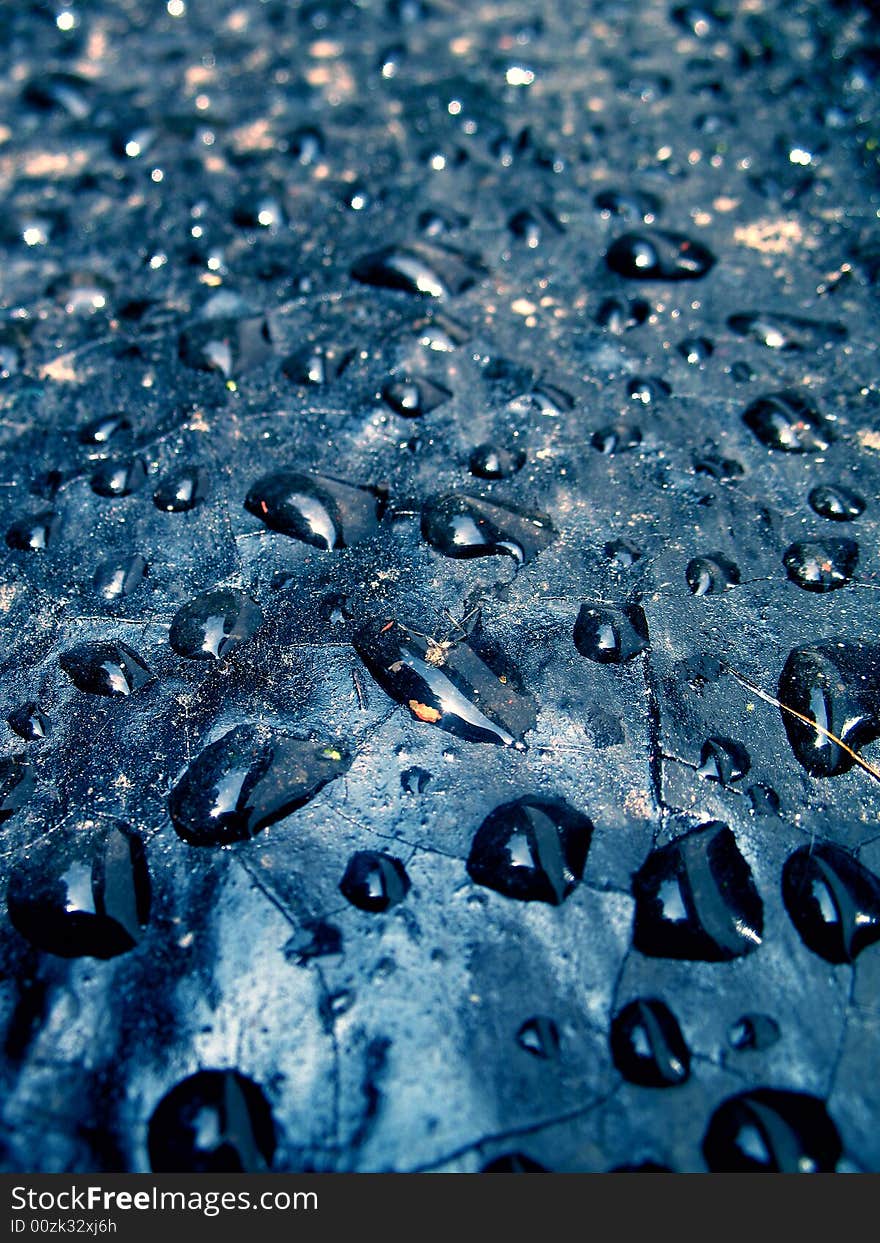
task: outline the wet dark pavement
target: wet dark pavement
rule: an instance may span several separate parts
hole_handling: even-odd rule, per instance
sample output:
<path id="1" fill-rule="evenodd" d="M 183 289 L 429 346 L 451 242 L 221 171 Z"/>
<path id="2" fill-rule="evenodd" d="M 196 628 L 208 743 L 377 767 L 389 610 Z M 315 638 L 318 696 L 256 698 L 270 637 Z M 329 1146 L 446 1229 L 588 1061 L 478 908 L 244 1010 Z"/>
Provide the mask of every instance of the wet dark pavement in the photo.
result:
<path id="1" fill-rule="evenodd" d="M 0 765 L 2 1167 L 8 1170 L 344 1170 L 880 1170 L 880 631 L 877 624 L 880 397 L 876 363 L 880 34 L 867 9 L 843 3 L 457 5 L 446 0 L 121 3 L 70 8 L 37 2 L 4 8 L 0 165 L 2 189 L 0 706 L 8 723 Z"/>

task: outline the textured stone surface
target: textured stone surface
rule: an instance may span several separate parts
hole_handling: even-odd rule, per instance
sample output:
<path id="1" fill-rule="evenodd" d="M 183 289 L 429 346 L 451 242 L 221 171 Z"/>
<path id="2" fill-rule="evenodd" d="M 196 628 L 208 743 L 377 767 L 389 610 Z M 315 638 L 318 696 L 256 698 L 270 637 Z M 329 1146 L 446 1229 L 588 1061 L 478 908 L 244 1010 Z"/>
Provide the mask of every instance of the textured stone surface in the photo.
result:
<path id="1" fill-rule="evenodd" d="M 880 258 L 876 29 L 859 6 L 804 0 L 684 10 L 662 1 L 459 7 L 442 0 L 188 3 L 125 0 L 62 10 L 40 3 L 6 6 L 0 84 L 0 222 L 1 718 L 0 923 L 0 1161 L 6 1170 L 148 1170 L 151 1161 L 284 1170 L 423 1170 L 789 1167 L 880 1169 L 880 944 L 852 933 L 859 909 L 874 921 L 880 860 L 876 664 L 880 411 L 875 329 Z M 760 942 L 724 961 L 697 961 L 634 949 L 634 881 L 651 854 L 718 821 L 761 900 Z M 470 878 L 473 836 L 496 808 L 522 799 L 560 800 L 593 825 L 582 875 L 560 903 L 515 900 Z M 525 555 L 447 556 L 422 535 L 423 506 L 450 493 L 483 499 L 491 511 L 546 515 L 552 525 Z M 675 1016 L 652 1035 L 654 1061 L 686 1048 L 689 1074 L 663 1092 L 623 1077 L 611 1053 L 612 1020 L 641 998 Z M 863 765 L 793 720 L 757 693 L 780 696 L 790 652 L 820 653 L 817 693 L 803 702 L 830 724 L 854 701 Z M 184 775 L 211 770 L 199 808 L 238 807 L 249 839 L 195 848 L 173 830 L 168 797 Z M 390 699 L 412 678 L 361 660 L 352 640 L 380 618 L 403 627 L 432 698 Z M 192 763 L 233 729 L 237 740 L 282 739 L 287 758 L 326 748 L 334 780 L 265 765 L 260 745 L 231 766 Z M 786 571 L 787 549 L 827 547 L 845 537 L 859 547 L 833 591 L 804 590 Z M 452 685 L 473 690 L 516 745 L 491 745 L 439 727 Z M 585 660 L 572 636 L 582 616 L 641 619 L 624 661 Z M 247 612 L 208 611 L 210 660 L 168 636 L 183 608 L 215 591 Z M 686 844 L 687 878 L 705 920 L 730 914 L 723 878 Z M 81 913 L 100 956 L 51 953 L 58 925 Z M 834 864 L 810 900 L 791 888 L 817 870 L 785 863 L 816 840 Z M 381 857 L 393 901 L 349 901 L 374 883 L 359 859 Z M 28 939 L 42 910 L 56 923 Z"/>

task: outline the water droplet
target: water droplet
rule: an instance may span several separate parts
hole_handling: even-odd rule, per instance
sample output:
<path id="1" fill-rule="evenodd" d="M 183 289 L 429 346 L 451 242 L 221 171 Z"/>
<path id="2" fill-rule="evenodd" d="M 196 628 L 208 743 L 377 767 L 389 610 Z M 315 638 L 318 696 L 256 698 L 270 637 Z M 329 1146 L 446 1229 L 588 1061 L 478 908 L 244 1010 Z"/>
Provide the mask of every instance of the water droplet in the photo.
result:
<path id="1" fill-rule="evenodd" d="M 373 535 L 378 527 L 379 502 L 375 494 L 368 490 L 329 477 L 288 470 L 279 470 L 263 476 L 253 484 L 246 497 L 245 508 L 272 530 L 321 549 L 336 549 L 349 546 Z"/>
<path id="2" fill-rule="evenodd" d="M 352 348 L 327 344 L 320 346 L 310 346 L 287 356 L 281 363 L 281 369 L 286 378 L 296 385 L 317 386 L 328 384 L 341 377 L 358 352 Z"/>
<path id="3" fill-rule="evenodd" d="M 832 439 L 831 429 L 821 414 L 797 393 L 791 389 L 759 397 L 743 413 L 743 420 L 760 442 L 769 448 L 792 453 L 812 453 L 824 451 L 830 446 Z"/>
<path id="4" fill-rule="evenodd" d="M 422 507 L 421 528 L 424 538 L 435 548 L 446 556 L 459 559 L 498 554 L 508 554 L 521 563 L 529 562 L 551 543 L 555 536 L 554 528 L 546 515 L 528 512 L 463 494 L 452 493 L 429 498 Z"/>
<path id="5" fill-rule="evenodd" d="M 417 320 L 413 326 L 420 344 L 436 352 L 451 353 L 470 339 L 470 332 L 465 326 L 448 316 L 437 313 L 433 313 Z"/>
<path id="6" fill-rule="evenodd" d="M 694 558 L 688 564 L 685 571 L 686 580 L 691 593 L 699 596 L 718 593 L 740 582 L 740 571 L 736 564 L 719 552 L 713 552 L 708 555 Z"/>
<path id="7" fill-rule="evenodd" d="M 257 604 L 243 593 L 231 588 L 223 588 L 199 595 L 180 609 L 172 621 L 169 636 L 171 647 L 180 655 L 194 660 L 219 659 L 226 656 L 253 637 L 263 622 L 263 613 Z"/>
<path id="8" fill-rule="evenodd" d="M 537 1058 L 551 1060 L 558 1056 L 560 1048 L 560 1036 L 558 1026 L 552 1018 L 542 1015 L 536 1015 L 523 1022 L 516 1034 L 517 1043 L 527 1052 Z"/>
<path id="9" fill-rule="evenodd" d="M 866 508 L 866 501 L 861 495 L 842 485 L 829 484 L 815 486 L 808 495 L 808 502 L 815 513 L 821 517 L 838 522 L 851 521 L 861 516 Z"/>
<path id="10" fill-rule="evenodd" d="M 469 469 L 472 474 L 480 478 L 491 480 L 506 478 L 521 470 L 526 460 L 525 450 L 519 448 L 509 449 L 489 443 L 483 443 L 473 449 L 469 458 Z"/>
<path id="11" fill-rule="evenodd" d="M 50 723 L 48 718 L 35 701 L 29 701 L 10 711 L 7 717 L 7 721 L 13 731 L 20 737 L 27 741 L 34 741 L 46 737 L 50 731 Z"/>
<path id="12" fill-rule="evenodd" d="M 837 1130 L 821 1100 L 805 1093 L 769 1088 L 759 1088 L 728 1097 L 713 1113 L 703 1140 L 703 1152 L 710 1172 L 755 1173 L 761 1172 L 804 1173 L 834 1172 L 842 1153 L 842 1145 Z"/>
<path id="13" fill-rule="evenodd" d="M 524 901 L 540 901 L 559 906 L 573 891 L 581 879 L 593 830 L 592 821 L 560 799 L 525 797 L 499 806 L 487 816 L 475 834 L 467 863 L 468 873 L 474 882 L 494 890 L 509 898 Z"/>
<path id="14" fill-rule="evenodd" d="M 386 404 L 399 415 L 411 418 L 423 416 L 449 400 L 452 395 L 443 385 L 424 377 L 389 380 L 382 388 L 382 396 Z"/>
<path id="15" fill-rule="evenodd" d="M 620 218 L 629 221 L 642 221 L 650 224 L 662 213 L 662 204 L 657 196 L 648 192 L 634 189 L 627 191 L 616 189 L 606 189 L 597 193 L 593 201 L 596 208 L 603 216 Z"/>
<path id="16" fill-rule="evenodd" d="M 649 639 L 647 622 L 643 609 L 637 604 L 598 607 L 582 604 L 575 623 L 573 635 L 575 645 L 580 654 L 591 660 L 605 664 L 618 664 L 629 660 L 647 649 Z"/>
<path id="17" fill-rule="evenodd" d="M 827 321 L 815 321 L 792 315 L 754 311 L 731 315 L 727 321 L 728 326 L 739 336 L 754 340 L 767 348 L 789 351 L 801 351 L 805 349 L 818 349 L 826 345 L 846 340 L 848 335 L 846 328 L 838 323 Z"/>
<path id="18" fill-rule="evenodd" d="M 701 39 L 717 32 L 719 28 L 728 24 L 731 20 L 731 14 L 713 5 L 684 4 L 673 7 L 670 11 L 670 18 L 684 30 Z"/>
<path id="19" fill-rule="evenodd" d="M 789 579 L 805 590 L 822 593 L 837 589 L 847 584 L 855 572 L 859 559 L 859 546 L 855 540 L 844 538 L 827 538 L 816 540 L 798 541 L 789 546 L 784 555 L 783 560 Z"/>
<path id="20" fill-rule="evenodd" d="M 339 887 L 343 895 L 353 906 L 368 912 L 384 912 L 404 899 L 410 888 L 410 882 L 402 862 L 395 857 L 383 852 L 371 851 L 357 851 L 350 859 Z"/>
<path id="21" fill-rule="evenodd" d="M 698 773 L 705 779 L 717 782 L 726 787 L 742 779 L 749 771 L 751 764 L 749 753 L 742 743 L 723 736 L 711 736 L 704 743 L 701 749 Z"/>
<path id="22" fill-rule="evenodd" d="M 402 245 L 392 245 L 364 256 L 355 263 L 351 271 L 353 278 L 362 283 L 388 289 L 399 290 L 412 294 L 443 298 L 459 294 L 474 285 L 485 273 L 485 268 L 477 256 L 434 243 L 415 242 Z"/>
<path id="23" fill-rule="evenodd" d="M 760 1013 L 748 1013 L 741 1016 L 731 1027 L 728 1033 L 728 1040 L 732 1048 L 739 1052 L 746 1051 L 761 1052 L 771 1047 L 779 1041 L 781 1033 L 778 1023 L 770 1016 Z"/>
<path id="24" fill-rule="evenodd" d="M 786 861 L 782 875 L 782 894 L 786 909 L 805 945 L 828 962 L 837 964 L 851 962 L 866 948 L 880 939 L 880 879 L 866 868 L 850 853 L 831 843 L 814 843 L 797 849 Z"/>
<path id="25" fill-rule="evenodd" d="M 694 457 L 694 469 L 697 474 L 705 474 L 719 482 L 731 482 L 743 476 L 744 470 L 741 464 L 736 460 L 725 457 L 711 449 L 709 449 Z"/>
<path id="26" fill-rule="evenodd" d="M 17 520 L 8 528 L 5 537 L 7 545 L 12 549 L 23 551 L 39 551 L 45 549 L 51 541 L 57 529 L 58 519 L 54 511 L 46 510 L 27 516 Z"/>
<path id="27" fill-rule="evenodd" d="M 131 829 L 121 825 L 91 833 L 77 832 L 70 836 L 59 833 L 39 842 L 11 874 L 8 892 L 8 910 L 12 924 L 37 948 L 64 958 L 87 956 L 106 959 L 128 951 L 138 945 L 150 911 L 150 882 L 143 842 Z"/>
<path id="28" fill-rule="evenodd" d="M 566 230 L 550 208 L 537 206 L 518 210 L 508 220 L 508 228 L 514 237 L 525 243 L 529 249 L 535 249 L 545 238 L 562 235 Z"/>
<path id="29" fill-rule="evenodd" d="M 627 392 L 630 399 L 645 405 L 655 404 L 671 395 L 672 390 L 669 384 L 660 377 L 653 376 L 651 377 L 635 377 L 627 382 Z"/>
<path id="30" fill-rule="evenodd" d="M 354 647 L 375 680 L 393 700 L 408 707 L 414 719 L 439 727 L 468 741 L 493 743 L 524 750 L 523 735 L 536 724 L 535 706 L 507 680 L 501 681 L 465 642 L 441 644 L 420 635 L 395 620 L 376 618 L 362 625 L 353 637 Z"/>
<path id="31" fill-rule="evenodd" d="M 642 444 L 642 432 L 637 426 L 620 422 L 614 425 L 610 425 L 597 430 L 592 433 L 590 440 L 591 446 L 604 455 L 611 455 L 634 450 Z"/>
<path id="32" fill-rule="evenodd" d="M 750 814 L 757 816 L 775 816 L 779 814 L 781 806 L 780 798 L 776 791 L 771 787 L 760 783 L 756 783 L 748 788 L 747 792 L 750 802 Z"/>
<path id="33" fill-rule="evenodd" d="M 677 351 L 688 364 L 698 366 L 707 361 L 714 353 L 714 345 L 707 337 L 688 337 L 677 344 Z"/>
<path id="34" fill-rule="evenodd" d="M 606 257 L 608 267 L 622 277 L 658 280 L 675 280 L 696 279 L 705 276 L 716 262 L 715 257 L 705 245 L 679 233 L 656 229 L 627 233 L 616 239 L 609 248 Z"/>
<path id="35" fill-rule="evenodd" d="M 111 602 L 130 594 L 140 586 L 148 571 L 148 566 L 144 557 L 139 554 L 134 554 L 130 557 L 120 561 L 110 560 L 103 563 L 97 568 L 92 581 L 93 589 L 106 600 Z"/>
<path id="36" fill-rule="evenodd" d="M 605 543 L 603 550 L 605 557 L 623 568 L 631 568 L 642 556 L 641 551 L 628 541 L 621 539 L 616 539 Z"/>
<path id="37" fill-rule="evenodd" d="M 351 757 L 336 744 L 292 738 L 262 726 L 239 725 L 202 750 L 174 786 L 168 798 L 169 813 L 179 837 L 194 846 L 222 846 L 251 838 L 262 829 L 284 817 L 313 798 L 324 786 L 347 770 Z"/>
<path id="38" fill-rule="evenodd" d="M 128 496 L 141 488 L 148 477 L 146 464 L 142 458 L 136 457 L 128 461 L 104 461 L 93 474 L 90 481 L 92 490 L 98 495 L 110 498 Z"/>
<path id="39" fill-rule="evenodd" d="M 256 1083 L 233 1069 L 199 1071 L 180 1082 L 163 1097 L 152 1114 L 148 1131 L 148 1145 L 151 1170 L 156 1173 L 266 1173 L 271 1167 L 276 1145 L 275 1129 L 270 1108 L 263 1091 Z"/>
<path id="40" fill-rule="evenodd" d="M 610 1033 L 610 1046 L 615 1066 L 627 1081 L 644 1087 L 669 1088 L 683 1083 L 689 1078 L 691 1054 L 674 1013 L 662 1000 L 655 998 L 637 998 L 622 1008 L 613 1018 Z"/>
<path id="41" fill-rule="evenodd" d="M 308 166 L 318 163 L 324 154 L 325 148 L 324 137 L 317 128 L 310 126 L 304 126 L 293 131 L 288 137 L 285 144 L 288 153 L 294 161 L 303 166 Z"/>
<path id="42" fill-rule="evenodd" d="M 121 641 L 95 641 L 80 643 L 61 654 L 59 661 L 61 667 L 76 687 L 83 692 L 112 697 L 126 697 L 153 681 L 154 676 L 139 655 Z"/>
<path id="43" fill-rule="evenodd" d="M 652 851 L 634 879 L 633 885 L 636 907 L 633 944 L 643 955 L 702 961 L 726 961 L 751 953 L 761 944 L 763 929 L 763 904 L 756 889 L 749 866 L 739 850 L 734 835 L 727 826 L 714 821 Z"/>
<path id="44" fill-rule="evenodd" d="M 609 331 L 616 335 L 620 335 L 645 323 L 651 314 L 650 304 L 644 299 L 625 299 L 617 297 L 608 297 L 603 300 L 596 313 L 596 323 L 601 327 L 607 327 Z"/>
<path id="45" fill-rule="evenodd" d="M 880 697 L 875 689 L 880 683 L 880 649 L 859 644 L 834 644 L 793 649 L 787 658 L 779 679 L 778 694 L 780 701 L 840 739 L 853 751 L 880 737 Z M 782 719 L 792 750 L 803 767 L 813 776 L 828 777 L 848 771 L 855 761 L 834 742 L 786 712 L 781 712 Z"/>
<path id="46" fill-rule="evenodd" d="M 324 920 L 306 920 L 298 931 L 291 936 L 284 946 L 284 957 L 301 965 L 315 958 L 339 955 L 343 950 L 343 936 L 338 927 Z"/>
<path id="47" fill-rule="evenodd" d="M 64 309 L 66 313 L 73 315 L 90 315 L 107 309 L 113 288 L 112 283 L 106 278 L 97 273 L 86 271 L 75 271 L 61 276 L 50 282 L 47 291 L 48 296 L 56 300 Z"/>
<path id="48" fill-rule="evenodd" d="M 131 432 L 132 428 L 130 420 L 124 413 L 117 412 L 96 417 L 79 428 L 78 439 L 81 445 L 104 449 L 113 439 L 121 439 Z"/>
<path id="49" fill-rule="evenodd" d="M 0 824 L 7 820 L 29 800 L 34 788 L 34 770 L 24 753 L 0 758 Z"/>
<path id="50" fill-rule="evenodd" d="M 169 513 L 187 512 L 204 502 L 209 492 L 208 478 L 200 467 L 182 467 L 164 478 L 154 492 L 153 501 L 158 510 Z"/>
<path id="51" fill-rule="evenodd" d="M 221 373 L 227 379 L 247 372 L 263 364 L 272 355 L 273 341 L 268 320 L 263 316 L 209 316 L 197 321 L 182 331 L 179 338 L 179 357 L 186 366 L 196 370 Z"/>
<path id="52" fill-rule="evenodd" d="M 414 766 L 401 773 L 401 787 L 407 794 L 416 795 L 423 793 L 432 779 L 432 773 L 418 766 Z"/>

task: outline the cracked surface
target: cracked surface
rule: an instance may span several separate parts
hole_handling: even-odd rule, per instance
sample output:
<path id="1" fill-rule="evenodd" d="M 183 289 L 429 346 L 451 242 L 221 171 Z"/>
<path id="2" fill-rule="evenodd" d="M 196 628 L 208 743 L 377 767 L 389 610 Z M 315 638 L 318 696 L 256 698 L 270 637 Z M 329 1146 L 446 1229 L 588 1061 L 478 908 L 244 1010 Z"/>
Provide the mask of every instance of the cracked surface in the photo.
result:
<path id="1" fill-rule="evenodd" d="M 3 546 L 0 592 L 0 707 L 37 703 L 49 728 L 31 741 L 5 728 L 3 756 L 27 756 L 35 787 L 0 825 L 2 887 L 46 837 L 89 859 L 92 836 L 124 823 L 144 841 L 153 894 L 135 947 L 106 960 L 40 951 L 1 912 L 2 1167 L 13 1170 L 146 1170 L 148 1119 L 172 1087 L 200 1069 L 234 1069 L 260 1085 L 275 1121 L 274 1169 L 474 1171 L 513 1151 L 561 1172 L 657 1162 L 680 1172 L 707 1168 L 701 1144 L 712 1113 L 732 1094 L 767 1085 L 824 1100 L 851 1169 L 880 1169 L 878 1049 L 880 946 L 836 966 L 808 950 L 782 904 L 783 863 L 805 841 L 833 841 L 880 874 L 880 793 L 866 770 L 815 779 L 794 758 L 779 713 L 726 669 L 774 695 L 789 651 L 818 641 L 875 644 L 880 444 L 875 334 L 877 299 L 876 29 L 857 5 L 747 3 L 702 33 L 684 29 L 667 4 L 451 5 L 190 3 L 178 19 L 156 2 L 78 10 L 69 30 L 40 2 L 10 15 L 0 86 L 0 184 L 3 188 L 0 425 L 2 530 L 51 510 L 56 517 L 45 548 Z M 764 905 L 760 945 L 727 963 L 646 956 L 633 948 L 633 877 L 653 850 L 712 820 L 729 825 Z M 302 806 L 230 848 L 192 847 L 175 834 L 167 794 L 203 748 L 242 723 L 340 744 L 352 764 Z M 386 616 L 428 639 L 427 662 L 441 671 L 459 644 L 538 710 L 524 750 L 468 741 L 436 725 L 432 701 L 393 702 L 357 656 L 351 639 L 365 621 Z M 470 880 L 465 865 L 476 829 L 497 806 L 525 796 L 564 800 L 595 826 L 581 881 L 560 904 L 513 900 Z M 421 504 L 450 491 L 550 517 L 555 537 L 533 555 L 446 556 L 421 535 Z M 662 1091 L 624 1081 L 608 1049 L 611 1017 L 635 997 L 659 997 L 674 1011 L 693 1060 L 687 1081 Z M 286 467 L 365 487 L 378 520 L 302 503 L 311 543 L 271 529 L 244 499 L 258 478 Z M 256 601 L 263 623 L 216 659 L 186 659 L 168 643 L 182 605 L 222 587 Z M 661 226 L 708 246 L 718 262 L 699 280 L 627 279 L 604 263 L 612 240 L 645 227 Z M 794 389 L 821 411 L 834 434 L 825 450 L 800 454 L 767 447 L 740 417 L 755 398 Z M 650 646 L 618 664 L 588 660 L 572 642 L 579 609 L 640 604 Z M 130 694 L 92 694 L 74 686 L 58 659 L 77 644 L 125 643 L 154 676 Z M 822 595 L 797 586 L 782 561 L 792 542 L 843 536 L 858 541 L 858 566 L 843 585 Z M 383 914 L 356 908 L 338 886 L 356 851 L 384 851 L 402 864 L 411 888 Z M 699 774 L 709 737 L 743 744 L 749 772 L 725 784 Z M 819 515 L 807 495 L 828 482 L 852 488 L 868 505 L 845 525 Z M 168 513 L 152 496 L 176 471 L 193 466 L 206 485 L 193 508 Z M 745 1014 L 770 1015 L 782 1034 L 766 1048 L 735 1049 L 729 1033 Z M 129 495 L 100 495 L 91 482 L 102 462 L 143 460 Z M 423 414 L 409 418 L 381 396 L 390 381 L 425 379 Z M 379 285 L 352 278 L 360 260 L 389 245 L 410 249 Z M 516 1038 L 533 1015 L 557 1024 L 559 1052 L 539 1058 Z M 506 478 L 476 479 L 467 463 L 484 442 L 511 453 Z M 617 333 L 600 311 L 606 299 L 649 301 L 645 320 Z M 810 320 L 741 332 L 728 319 L 754 310 Z M 693 593 L 685 570 L 696 557 L 715 560 L 715 591 Z M 122 411 L 127 421 L 106 443 L 82 433 L 91 420 Z M 94 579 L 101 566 L 128 573 L 128 594 L 108 595 Z M 630 196 L 616 217 L 593 203 L 607 189 Z M 413 275 L 440 300 L 394 288 Z M 605 546 L 622 539 L 640 555 L 610 559 Z"/>

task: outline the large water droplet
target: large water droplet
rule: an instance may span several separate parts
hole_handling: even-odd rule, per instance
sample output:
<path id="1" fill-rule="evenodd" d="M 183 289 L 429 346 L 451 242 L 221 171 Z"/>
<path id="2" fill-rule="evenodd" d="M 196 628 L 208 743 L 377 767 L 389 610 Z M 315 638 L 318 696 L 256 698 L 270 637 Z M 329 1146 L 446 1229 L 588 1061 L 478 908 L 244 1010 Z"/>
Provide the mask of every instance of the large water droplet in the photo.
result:
<path id="1" fill-rule="evenodd" d="M 172 622 L 169 635 L 170 646 L 180 655 L 195 660 L 218 659 L 226 656 L 238 646 L 252 638 L 263 622 L 263 614 L 259 606 L 242 592 L 231 588 L 221 588 L 200 595 L 179 609 Z"/>
<path id="2" fill-rule="evenodd" d="M 855 540 L 844 538 L 825 538 L 827 539 L 799 541 L 789 546 L 784 555 L 783 560 L 789 579 L 805 590 L 823 593 L 843 587 L 850 581 L 857 567 L 859 558 L 859 546 Z"/>
<path id="3" fill-rule="evenodd" d="M 486 271 L 477 256 L 437 244 L 413 243 L 392 245 L 364 256 L 353 265 L 351 273 L 355 280 L 370 285 L 403 291 L 412 294 L 443 298 L 458 294 L 471 287 Z"/>
<path id="4" fill-rule="evenodd" d="M 629 660 L 647 649 L 649 639 L 647 622 L 643 609 L 637 604 L 598 607 L 582 604 L 575 623 L 573 635 L 574 643 L 581 655 L 599 663 L 621 663 Z"/>
<path id="5" fill-rule="evenodd" d="M 154 676 L 139 655 L 121 641 L 93 641 L 78 644 L 64 652 L 59 659 L 61 667 L 78 689 L 84 692 L 112 697 L 126 697 L 154 680 Z"/>
<path id="6" fill-rule="evenodd" d="M 707 961 L 726 961 L 751 953 L 760 945 L 763 931 L 763 904 L 754 884 L 750 868 L 740 852 L 733 834 L 728 827 L 715 821 L 651 852 L 632 883 L 636 906 L 633 945 L 648 956 Z"/>
<path id="7" fill-rule="evenodd" d="M 821 1100 L 805 1093 L 768 1088 L 759 1088 L 729 1097 L 714 1111 L 703 1140 L 703 1152 L 709 1169 L 713 1172 L 751 1173 L 764 1172 L 799 1173 L 834 1172 L 842 1153 L 842 1145 L 837 1130 Z"/>
<path id="8" fill-rule="evenodd" d="M 831 429 L 823 416 L 802 397 L 792 390 L 785 390 L 757 398 L 743 413 L 743 420 L 759 441 L 768 448 L 793 453 L 811 453 L 824 451 L 830 446 L 832 439 Z"/>
<path id="9" fill-rule="evenodd" d="M 526 901 L 541 901 L 558 906 L 572 893 L 581 879 L 593 830 L 591 820 L 561 800 L 535 797 L 525 797 L 499 806 L 485 818 L 474 837 L 467 863 L 467 870 L 473 880 L 510 898 Z"/>
<path id="10" fill-rule="evenodd" d="M 164 512 L 173 513 L 188 512 L 204 501 L 209 493 L 208 479 L 204 471 L 198 467 L 182 467 L 164 478 L 154 492 L 153 499 L 156 508 Z"/>
<path id="11" fill-rule="evenodd" d="M 148 1144 L 151 1170 L 156 1173 L 266 1173 L 271 1167 L 276 1145 L 275 1129 L 270 1108 L 262 1089 L 250 1079 L 233 1070 L 202 1070 L 180 1082 L 164 1096 L 154 1111 L 149 1123 Z"/>
<path id="12" fill-rule="evenodd" d="M 808 502 L 816 514 L 829 520 L 841 522 L 855 520 L 863 514 L 866 508 L 866 501 L 860 494 L 842 485 L 829 484 L 815 486 L 808 495 Z"/>
<path id="13" fill-rule="evenodd" d="M 221 846 L 248 839 L 262 829 L 284 817 L 313 798 L 323 786 L 347 770 L 351 757 L 335 743 L 296 739 L 261 726 L 240 725 L 206 747 L 187 768 L 170 793 L 167 805 L 176 831 L 183 840 L 195 846 Z"/>
<path id="14" fill-rule="evenodd" d="M 880 879 L 845 850 L 831 843 L 817 843 L 797 849 L 786 861 L 782 875 L 782 895 L 788 913 L 806 946 L 829 962 L 839 964 L 853 961 L 868 946 L 880 940 Z"/>
<path id="15" fill-rule="evenodd" d="M 778 695 L 781 702 L 837 737 L 853 752 L 880 736 L 880 648 L 866 645 L 828 643 L 791 650 L 779 678 Z M 829 738 L 787 712 L 781 712 L 782 719 L 795 756 L 812 776 L 828 777 L 848 771 L 856 761 Z"/>
<path id="16" fill-rule="evenodd" d="M 34 789 L 34 769 L 23 753 L 0 758 L 0 823 L 6 821 L 21 807 L 27 802 Z"/>
<path id="17" fill-rule="evenodd" d="M 752 311 L 731 315 L 727 321 L 728 325 L 738 336 L 750 338 L 771 349 L 791 351 L 820 348 L 824 345 L 846 340 L 848 334 L 844 325 L 829 321 L 815 321 L 792 315 L 767 312 Z"/>
<path id="18" fill-rule="evenodd" d="M 344 897 L 353 905 L 362 910 L 372 912 L 384 912 L 404 899 L 410 887 L 410 882 L 403 864 L 399 859 L 384 852 L 370 851 L 359 851 L 354 854 L 349 861 L 339 887 Z"/>
<path id="19" fill-rule="evenodd" d="M 58 833 L 38 843 L 24 861 L 13 868 L 8 889 L 8 910 L 13 925 L 39 949 L 65 958 L 88 956 L 107 959 L 130 950 L 139 943 L 150 910 L 150 882 L 142 840 L 124 825 L 93 833 L 75 832 L 72 837 Z"/>
<path id="20" fill-rule="evenodd" d="M 377 528 L 379 512 L 379 502 L 375 494 L 367 490 L 329 477 L 289 470 L 280 470 L 261 477 L 253 484 L 246 497 L 245 508 L 264 523 L 268 528 L 322 549 L 336 549 L 351 545 L 374 534 Z"/>
<path id="21" fill-rule="evenodd" d="M 691 1054 L 675 1016 L 665 1002 L 656 998 L 637 998 L 621 1009 L 612 1020 L 610 1035 L 611 1052 L 615 1066 L 627 1081 L 644 1087 L 661 1088 L 675 1087 L 689 1078 Z"/>
<path id="22" fill-rule="evenodd" d="M 709 248 L 683 234 L 655 229 L 627 233 L 616 239 L 607 251 L 606 262 L 611 270 L 624 277 L 657 280 L 681 280 L 701 278 L 707 274 L 717 260 Z"/>
<path id="23" fill-rule="evenodd" d="M 525 750 L 523 735 L 536 724 L 534 704 L 508 682 L 495 675 L 466 643 L 442 644 L 418 634 L 397 621 L 377 618 L 360 626 L 353 639 L 354 647 L 376 681 L 393 700 L 408 707 L 414 719 L 434 725 L 469 741 L 493 743 Z"/>
<path id="24" fill-rule="evenodd" d="M 422 534 L 431 545 L 446 556 L 460 559 L 497 554 L 508 554 L 521 563 L 529 562 L 553 540 L 555 531 L 547 515 L 528 512 L 463 494 L 453 493 L 430 498 L 423 504 L 421 519 Z"/>

